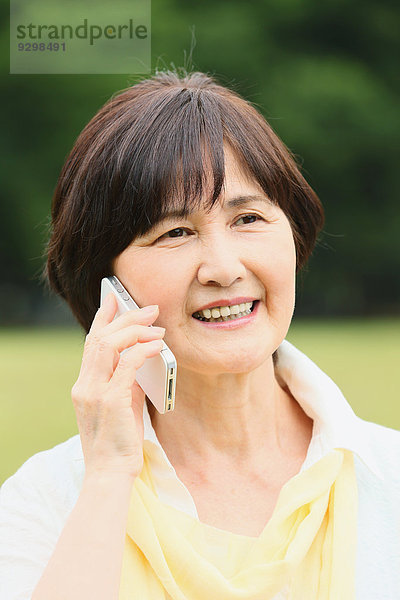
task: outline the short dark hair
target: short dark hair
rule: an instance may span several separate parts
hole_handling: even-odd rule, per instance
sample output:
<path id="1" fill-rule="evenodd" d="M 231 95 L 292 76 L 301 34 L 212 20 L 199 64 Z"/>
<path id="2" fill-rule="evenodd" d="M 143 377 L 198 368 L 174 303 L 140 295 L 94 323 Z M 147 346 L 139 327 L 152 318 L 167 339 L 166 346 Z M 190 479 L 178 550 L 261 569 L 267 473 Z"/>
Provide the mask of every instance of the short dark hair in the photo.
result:
<path id="1" fill-rule="evenodd" d="M 136 237 L 144 234 L 160 221 L 171 206 L 181 209 L 185 215 L 202 205 L 210 210 L 219 198 L 224 181 L 224 144 L 228 144 L 244 170 L 283 211 L 291 224 L 296 248 L 297 270 L 303 267 L 311 253 L 324 220 L 323 210 L 318 197 L 302 175 L 293 155 L 254 106 L 234 91 L 217 82 L 214 76 L 198 72 L 167 71 L 161 71 L 113 95 L 82 130 L 64 164 L 53 196 L 51 216 L 51 233 L 47 248 L 47 262 L 43 275 L 52 289 L 66 300 L 80 324 L 88 332 L 99 304 L 100 280 L 112 273 L 111 263 Z M 207 173 L 213 183 L 205 200 Z"/>

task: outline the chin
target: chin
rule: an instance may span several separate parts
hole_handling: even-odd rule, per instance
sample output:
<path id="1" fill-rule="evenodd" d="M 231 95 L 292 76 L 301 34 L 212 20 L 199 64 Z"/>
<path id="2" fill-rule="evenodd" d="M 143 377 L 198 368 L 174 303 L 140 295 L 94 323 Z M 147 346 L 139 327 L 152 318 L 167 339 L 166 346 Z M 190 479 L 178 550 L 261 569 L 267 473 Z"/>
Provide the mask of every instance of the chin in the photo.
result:
<path id="1" fill-rule="evenodd" d="M 272 360 L 273 348 L 267 349 L 262 349 L 258 348 L 257 350 L 253 349 L 246 349 L 236 352 L 231 349 L 230 356 L 217 356 L 208 360 L 203 354 L 203 361 L 196 361 L 196 371 L 211 375 L 211 374 L 232 373 L 248 373 L 254 370 L 267 361 Z"/>

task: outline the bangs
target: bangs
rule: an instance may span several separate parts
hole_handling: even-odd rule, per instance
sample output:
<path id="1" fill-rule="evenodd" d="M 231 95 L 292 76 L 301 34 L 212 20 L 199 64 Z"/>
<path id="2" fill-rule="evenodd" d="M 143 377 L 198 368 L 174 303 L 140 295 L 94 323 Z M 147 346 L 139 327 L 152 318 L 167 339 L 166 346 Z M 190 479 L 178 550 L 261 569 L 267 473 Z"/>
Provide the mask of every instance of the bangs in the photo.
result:
<path id="1" fill-rule="evenodd" d="M 247 176 L 257 181 L 272 200 L 276 199 L 276 191 L 270 171 L 272 162 L 264 160 L 268 155 L 266 139 L 262 140 L 262 130 L 254 131 L 254 124 L 243 122 L 243 115 L 233 107 L 227 112 L 226 103 L 221 107 L 218 96 L 205 90 L 189 89 L 172 89 L 152 99 L 147 98 L 142 110 L 136 106 L 134 115 L 125 109 L 125 119 L 130 122 L 128 128 L 121 122 L 121 130 L 114 141 L 117 148 L 113 158 L 114 170 L 112 181 L 114 205 L 114 216 L 131 240 L 143 235 L 169 215 L 184 217 L 201 208 L 210 211 L 220 196 L 225 181 L 225 165 L 224 146 L 229 145 L 242 169 Z M 254 148 L 265 146 L 262 153 L 252 152 L 249 135 Z"/>
<path id="2" fill-rule="evenodd" d="M 194 90 L 180 90 L 147 103 L 139 118 L 134 119 L 121 144 L 116 157 L 116 180 L 122 188 L 122 193 L 115 205 L 115 211 L 131 229 L 132 238 L 144 234 L 171 213 L 184 217 L 203 206 L 209 211 L 220 196 L 225 177 L 224 156 L 224 139 L 222 121 L 215 99 L 205 94 L 201 96 Z M 143 136 L 142 123 L 149 123 L 151 115 L 151 126 L 146 128 L 146 135 Z M 126 221 L 127 214 L 131 216 L 128 224 Z"/>

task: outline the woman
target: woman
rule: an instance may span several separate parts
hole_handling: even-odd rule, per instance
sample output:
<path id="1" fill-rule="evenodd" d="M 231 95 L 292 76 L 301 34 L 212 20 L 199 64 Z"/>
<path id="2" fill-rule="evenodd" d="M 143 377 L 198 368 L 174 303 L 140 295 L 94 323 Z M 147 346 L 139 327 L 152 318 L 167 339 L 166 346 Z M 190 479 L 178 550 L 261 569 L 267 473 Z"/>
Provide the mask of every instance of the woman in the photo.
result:
<path id="1" fill-rule="evenodd" d="M 79 376 L 71 392 L 80 435 L 30 459 L 2 488 L 2 527 L 9 546 L 1 548 L 6 599 L 196 599 L 364 599 L 400 598 L 400 432 L 358 419 L 333 382 L 285 339 L 295 306 L 295 273 L 307 262 L 324 219 L 318 198 L 299 172 L 294 159 L 260 114 L 250 104 L 205 74 L 161 72 L 113 97 L 84 128 L 64 166 L 54 195 L 46 274 L 53 289 L 65 299 L 87 334 Z M 176 409 L 170 414 L 158 414 L 137 383 L 134 375 L 145 359 L 159 353 L 163 338 L 177 357 Z M 111 295 L 99 309 L 100 280 L 115 273 L 142 308 L 114 319 L 117 304 Z"/>

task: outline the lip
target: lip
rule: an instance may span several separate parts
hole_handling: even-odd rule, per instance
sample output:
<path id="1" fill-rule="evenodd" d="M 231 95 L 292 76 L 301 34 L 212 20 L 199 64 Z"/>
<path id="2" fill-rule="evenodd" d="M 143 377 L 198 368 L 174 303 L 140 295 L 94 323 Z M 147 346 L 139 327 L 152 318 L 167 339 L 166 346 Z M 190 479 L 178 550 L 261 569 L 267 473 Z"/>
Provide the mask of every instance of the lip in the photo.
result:
<path id="1" fill-rule="evenodd" d="M 253 308 L 252 312 L 248 315 L 229 321 L 211 322 L 201 321 L 192 316 L 192 318 L 201 326 L 214 329 L 222 329 L 227 330 L 236 329 L 251 323 L 255 320 L 257 315 L 260 302 L 256 301 Z"/>
<path id="2" fill-rule="evenodd" d="M 215 307 L 235 305 L 248 302 L 255 302 L 259 298 L 251 297 L 238 297 L 230 299 L 223 299 L 210 303 L 199 308 L 195 310 L 193 314 L 196 312 L 200 312 L 201 310 L 214 308 Z"/>

